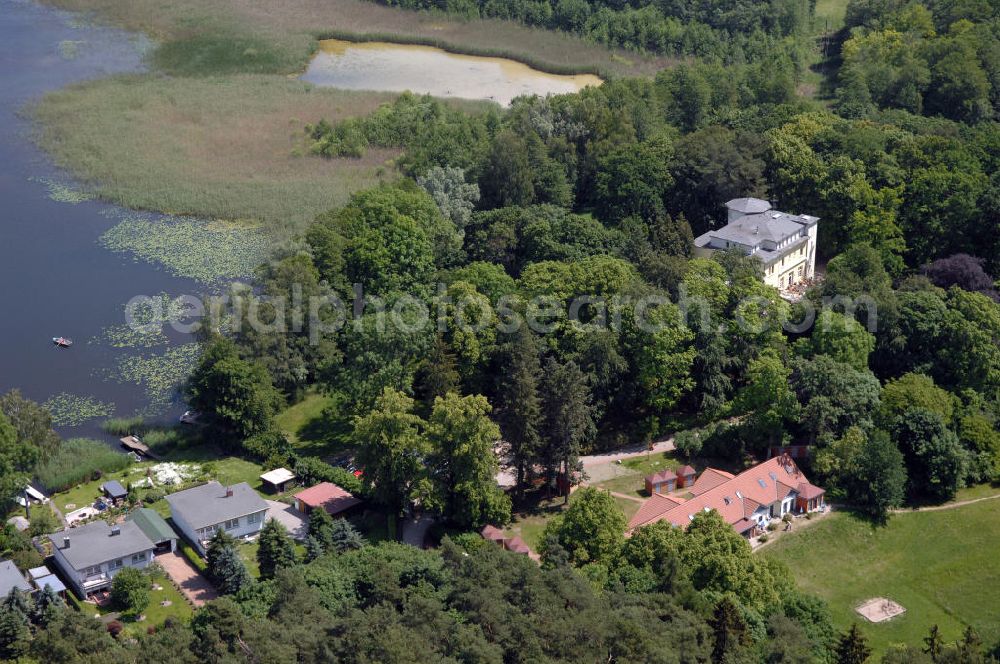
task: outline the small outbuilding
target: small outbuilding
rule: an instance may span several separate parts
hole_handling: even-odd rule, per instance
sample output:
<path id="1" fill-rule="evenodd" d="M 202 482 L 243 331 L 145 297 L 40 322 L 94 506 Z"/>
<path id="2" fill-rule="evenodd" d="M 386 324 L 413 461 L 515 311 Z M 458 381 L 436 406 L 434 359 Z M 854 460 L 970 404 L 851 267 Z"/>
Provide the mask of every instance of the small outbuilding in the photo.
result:
<path id="1" fill-rule="evenodd" d="M 117 502 L 125 500 L 128 492 L 122 484 L 116 480 L 111 480 L 101 485 L 102 492 L 105 496 L 113 501 Z"/>
<path id="2" fill-rule="evenodd" d="M 50 588 L 58 595 L 64 599 L 66 598 L 66 585 L 54 574 L 51 573 L 47 575 L 33 580 L 35 587 L 38 591 L 42 591 L 46 586 Z"/>
<path id="3" fill-rule="evenodd" d="M 298 493 L 294 497 L 296 509 L 305 514 L 309 514 L 314 508 L 323 507 L 330 515 L 338 515 L 347 512 L 362 502 L 346 490 L 330 482 L 323 482 Z"/>
<path id="4" fill-rule="evenodd" d="M 677 470 L 677 488 L 691 487 L 694 483 L 696 478 L 696 472 L 694 468 L 689 465 L 686 465 Z"/>
<path id="5" fill-rule="evenodd" d="M 505 537 L 503 531 L 496 527 L 491 525 L 486 525 L 481 531 L 481 536 L 488 541 L 500 544 L 502 544 Z"/>
<path id="6" fill-rule="evenodd" d="M 272 493 L 282 493 L 295 485 L 296 475 L 291 471 L 285 468 L 278 468 L 260 475 L 264 489 Z"/>
<path id="7" fill-rule="evenodd" d="M 645 486 L 647 494 L 652 495 L 655 493 L 670 493 L 676 488 L 677 480 L 677 475 L 672 470 L 666 469 L 645 478 Z"/>
<path id="8" fill-rule="evenodd" d="M 175 532 L 163 518 L 155 511 L 149 508 L 140 508 L 128 515 L 127 520 L 132 521 L 138 526 L 155 545 L 154 554 L 166 553 L 175 551 L 176 547 L 177 536 Z"/>
<path id="9" fill-rule="evenodd" d="M 531 555 L 531 548 L 519 537 L 515 536 L 515 537 L 508 539 L 504 541 L 504 547 L 509 551 L 523 555 Z"/>

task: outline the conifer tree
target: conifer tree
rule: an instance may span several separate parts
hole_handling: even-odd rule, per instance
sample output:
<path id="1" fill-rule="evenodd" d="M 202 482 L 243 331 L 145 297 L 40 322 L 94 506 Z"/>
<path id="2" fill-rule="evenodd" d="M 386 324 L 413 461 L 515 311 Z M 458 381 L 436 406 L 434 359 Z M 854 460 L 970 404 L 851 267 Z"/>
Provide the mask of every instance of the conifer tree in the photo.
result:
<path id="1" fill-rule="evenodd" d="M 868 644 L 867 640 L 856 624 L 853 624 L 848 632 L 842 634 L 836 649 L 836 664 L 862 664 L 870 657 L 872 650 Z"/>
<path id="2" fill-rule="evenodd" d="M 296 556 L 294 543 L 282 524 L 274 519 L 269 519 L 263 528 L 260 535 L 257 556 L 261 577 L 266 578 L 272 578 L 278 570 L 293 566 L 296 562 Z"/>

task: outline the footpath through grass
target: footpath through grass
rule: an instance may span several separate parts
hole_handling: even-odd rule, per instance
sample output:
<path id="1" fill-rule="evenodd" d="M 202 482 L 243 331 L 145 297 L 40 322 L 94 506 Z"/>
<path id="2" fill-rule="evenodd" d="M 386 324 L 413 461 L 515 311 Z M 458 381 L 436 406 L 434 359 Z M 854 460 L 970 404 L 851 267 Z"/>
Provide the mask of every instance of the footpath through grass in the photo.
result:
<path id="1" fill-rule="evenodd" d="M 938 624 L 947 643 L 959 639 L 966 625 L 972 625 L 988 645 L 1000 640 L 1000 592 L 995 592 L 1000 586 L 1000 504 L 992 500 L 941 511 L 901 513 L 893 516 L 886 527 L 878 528 L 848 513 L 836 513 L 790 537 L 783 537 L 761 553 L 785 562 L 801 588 L 828 600 L 837 627 L 844 630 L 857 621 L 879 655 L 894 643 L 920 643 L 932 624 Z M 854 608 L 863 601 L 875 597 L 889 597 L 904 606 L 907 613 L 884 623 L 870 624 L 855 613 Z"/>

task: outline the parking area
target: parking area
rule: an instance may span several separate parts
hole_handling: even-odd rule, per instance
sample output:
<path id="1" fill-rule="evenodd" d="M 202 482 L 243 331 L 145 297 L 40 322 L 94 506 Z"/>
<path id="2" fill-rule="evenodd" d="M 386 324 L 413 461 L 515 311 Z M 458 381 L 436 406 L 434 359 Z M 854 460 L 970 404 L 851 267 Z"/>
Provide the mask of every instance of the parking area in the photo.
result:
<path id="1" fill-rule="evenodd" d="M 269 518 L 274 519 L 281 523 L 294 539 L 300 541 L 305 541 L 307 534 L 307 518 L 292 506 L 278 501 L 266 500 L 269 507 L 268 514 Z"/>

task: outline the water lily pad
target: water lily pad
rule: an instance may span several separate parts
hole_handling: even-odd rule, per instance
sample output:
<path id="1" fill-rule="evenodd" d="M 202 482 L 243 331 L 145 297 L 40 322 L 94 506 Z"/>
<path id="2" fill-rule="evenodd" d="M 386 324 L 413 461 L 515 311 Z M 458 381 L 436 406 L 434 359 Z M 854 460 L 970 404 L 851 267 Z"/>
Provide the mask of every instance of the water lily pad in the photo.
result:
<path id="1" fill-rule="evenodd" d="M 174 275 L 195 279 L 205 284 L 217 285 L 221 282 L 250 277 L 270 256 L 270 242 L 261 229 L 243 224 L 205 220 L 187 217 L 155 217 L 134 213 L 120 213 L 122 217 L 119 223 L 101 237 L 102 245 L 113 251 L 132 253 L 137 259 L 161 264 Z"/>
<path id="2" fill-rule="evenodd" d="M 77 395 L 63 392 L 51 397 L 42 404 L 51 414 L 53 423 L 58 426 L 77 426 L 89 420 L 113 415 L 115 410 L 115 404 L 103 402 L 93 397 Z"/>
<path id="3" fill-rule="evenodd" d="M 53 201 L 71 204 L 77 204 L 94 199 L 94 195 L 81 189 L 77 186 L 49 178 L 32 178 L 32 180 L 44 184 L 48 190 L 48 197 Z"/>
<path id="4" fill-rule="evenodd" d="M 136 384 L 144 388 L 149 404 L 141 414 L 145 416 L 161 415 L 172 403 L 178 390 L 194 368 L 199 356 L 201 346 L 197 343 L 189 343 L 167 349 L 163 352 L 129 356 L 120 359 L 111 375 L 120 382 Z"/>

